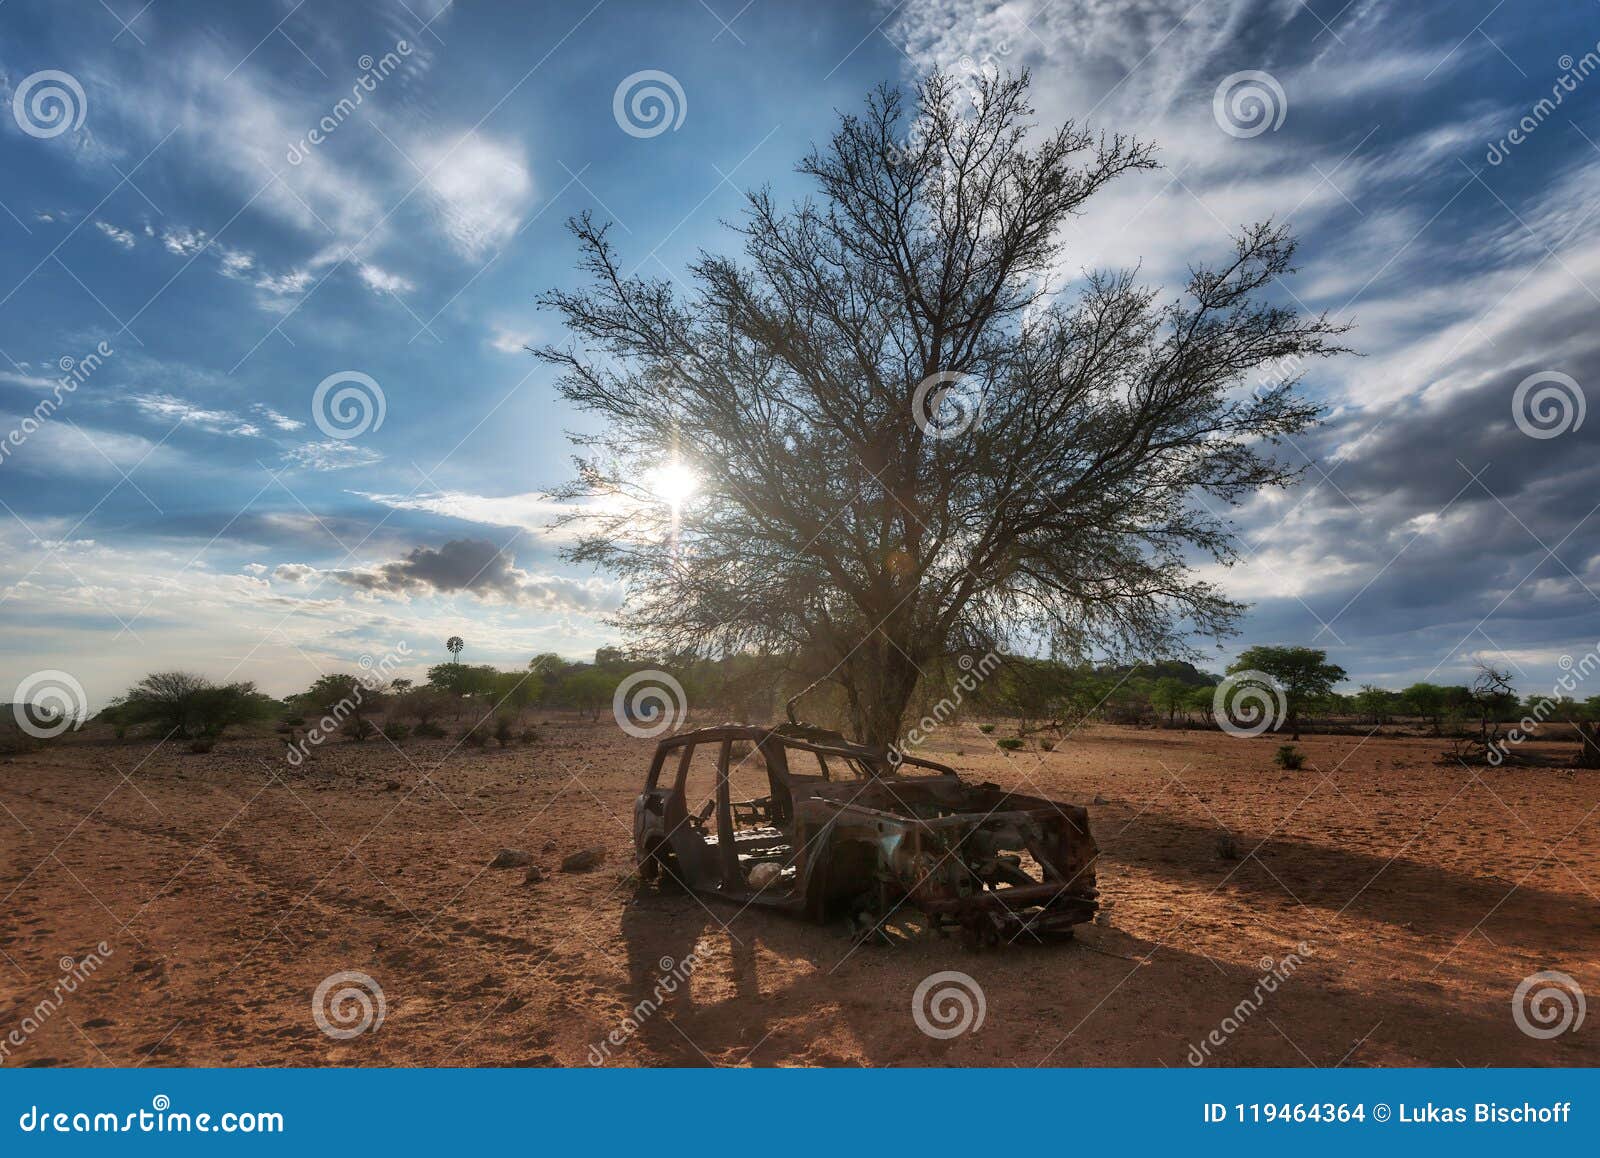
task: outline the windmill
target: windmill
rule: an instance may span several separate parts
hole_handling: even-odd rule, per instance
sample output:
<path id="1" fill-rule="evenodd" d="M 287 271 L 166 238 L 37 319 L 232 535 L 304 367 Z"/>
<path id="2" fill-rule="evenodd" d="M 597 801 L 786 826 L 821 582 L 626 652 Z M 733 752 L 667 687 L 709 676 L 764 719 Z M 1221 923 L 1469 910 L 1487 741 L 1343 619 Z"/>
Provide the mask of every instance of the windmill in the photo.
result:
<path id="1" fill-rule="evenodd" d="M 464 642 L 462 638 L 458 636 L 451 636 L 446 640 L 445 645 L 447 650 L 452 656 L 452 663 L 459 663 L 459 655 L 464 648 Z"/>

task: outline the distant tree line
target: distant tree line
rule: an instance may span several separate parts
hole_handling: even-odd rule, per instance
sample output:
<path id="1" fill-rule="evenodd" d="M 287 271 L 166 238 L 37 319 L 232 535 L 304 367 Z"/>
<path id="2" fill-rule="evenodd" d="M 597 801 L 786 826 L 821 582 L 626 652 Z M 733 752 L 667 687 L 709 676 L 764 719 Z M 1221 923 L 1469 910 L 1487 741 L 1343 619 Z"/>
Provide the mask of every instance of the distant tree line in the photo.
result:
<path id="1" fill-rule="evenodd" d="M 274 720 L 285 735 L 364 741 L 380 734 L 396 744 L 411 736 L 441 738 L 454 734 L 470 746 L 535 742 L 538 733 L 529 713 L 569 713 L 594 721 L 609 712 L 620 681 L 643 668 L 656 669 L 678 683 L 692 722 L 763 721 L 781 717 L 786 701 L 814 681 L 793 656 L 748 654 L 712 660 L 683 656 L 642 656 L 603 646 L 586 662 L 541 652 L 517 670 L 453 661 L 429 667 L 422 682 L 399 678 L 376 683 L 366 674 L 330 672 L 304 691 L 275 701 L 247 682 L 218 684 L 190 672 L 151 673 L 98 715 L 120 737 L 135 726 L 206 752 L 229 727 Z M 1257 646 L 1244 650 L 1224 678 L 1181 660 L 1114 665 L 1075 664 L 1041 657 L 999 656 L 977 668 L 984 676 L 953 705 L 947 693 L 972 665 L 946 660 L 925 668 L 912 704 L 912 719 L 936 710 L 937 720 L 960 719 L 1006 722 L 1006 732 L 1052 744 L 1086 722 L 1169 728 L 1217 726 L 1220 682 L 1266 680 L 1282 700 L 1270 730 L 1297 736 L 1301 728 L 1344 729 L 1403 724 L 1458 741 L 1458 754 L 1478 758 L 1544 722 L 1574 725 L 1584 743 L 1582 760 L 1599 757 L 1600 696 L 1517 695 L 1506 674 L 1485 665 L 1471 685 L 1418 683 L 1396 690 L 1365 683 L 1350 693 L 1334 690 L 1346 675 L 1320 648 Z M 798 708 L 808 722 L 848 727 L 849 711 L 834 688 L 807 691 Z"/>

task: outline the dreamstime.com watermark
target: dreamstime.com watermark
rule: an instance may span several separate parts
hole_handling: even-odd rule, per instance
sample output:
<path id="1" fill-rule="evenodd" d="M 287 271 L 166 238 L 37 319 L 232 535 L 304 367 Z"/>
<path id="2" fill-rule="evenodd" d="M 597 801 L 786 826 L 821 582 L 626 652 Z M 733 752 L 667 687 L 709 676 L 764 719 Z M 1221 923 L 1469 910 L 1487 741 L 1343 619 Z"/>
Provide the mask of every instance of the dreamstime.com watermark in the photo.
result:
<path id="1" fill-rule="evenodd" d="M 63 374 L 52 382 L 50 396 L 40 400 L 33 409 L 0 443 L 0 464 L 4 463 L 35 432 L 55 414 L 72 394 L 99 369 L 103 362 L 115 352 L 108 342 L 101 340 L 90 353 L 76 359 L 69 355 L 62 356 L 57 364 Z"/>
<path id="2" fill-rule="evenodd" d="M 1287 715 L 1286 693 L 1276 679 L 1266 673 L 1254 669 L 1227 675 L 1217 686 L 1213 694 L 1213 716 L 1223 732 L 1238 738 L 1254 738 L 1277 726 Z"/>
<path id="3" fill-rule="evenodd" d="M 0 1038 L 0 1065 L 4 1063 L 14 1049 L 20 1048 L 61 1009 L 66 998 L 75 993 L 80 985 L 88 981 L 114 953 L 113 948 L 103 940 L 90 952 L 78 959 L 64 955 L 58 963 L 61 974 L 49 992 L 23 1015 L 19 1023 Z"/>
<path id="4" fill-rule="evenodd" d="M 411 654 L 408 643 L 402 641 L 392 650 L 377 660 L 363 653 L 358 662 L 362 670 L 349 694 L 341 698 L 295 742 L 289 746 L 286 757 L 290 766 L 299 767 L 315 748 L 339 731 L 364 703 L 366 696 L 379 690 L 391 677 L 392 672 Z"/>
<path id="5" fill-rule="evenodd" d="M 613 697 L 613 715 L 619 727 L 626 733 L 637 738 L 651 739 L 672 730 L 687 717 L 688 709 L 686 693 L 680 682 L 669 673 L 658 669 L 645 669 L 628 675 L 618 684 Z"/>
<path id="6" fill-rule="evenodd" d="M 632 73 L 619 82 L 613 94 L 613 112 L 616 123 L 628 135 L 643 139 L 652 138 L 669 130 L 675 131 L 683 124 L 687 111 L 687 99 L 681 83 L 671 74 L 655 68 Z"/>
<path id="7" fill-rule="evenodd" d="M 911 404 L 913 421 L 924 434 L 935 440 L 942 441 L 960 436 L 972 428 L 981 418 L 985 401 L 981 381 L 975 376 L 961 371 L 940 371 L 925 377 L 914 390 Z"/>
<path id="8" fill-rule="evenodd" d="M 946 1040 L 981 1029 L 986 1016 L 987 1005 L 985 993 L 976 979 L 961 971 L 940 971 L 925 977 L 914 990 L 911 1003 L 913 1021 L 921 1032 L 934 1039 Z"/>
<path id="9" fill-rule="evenodd" d="M 1489 144 L 1484 158 L 1490 166 L 1497 166 L 1507 159 L 1512 149 L 1527 140 L 1562 103 L 1567 95 L 1575 92 L 1581 82 L 1600 69 L 1600 42 L 1595 47 L 1576 60 L 1569 54 L 1561 56 L 1557 63 L 1563 71 L 1551 87 L 1551 96 L 1539 99 L 1505 136 Z"/>
<path id="10" fill-rule="evenodd" d="M 1237 1004 L 1229 1014 L 1198 1043 L 1191 1043 L 1186 1059 L 1191 1066 L 1198 1067 L 1208 1060 L 1214 1050 L 1222 1048 L 1235 1033 L 1263 1006 L 1266 998 L 1276 992 L 1279 986 L 1290 978 L 1313 952 L 1307 943 L 1301 941 L 1294 950 L 1281 958 L 1263 957 L 1258 964 L 1261 974 L 1251 992 Z"/>
<path id="11" fill-rule="evenodd" d="M 660 1009 L 666 997 L 677 991 L 703 962 L 692 950 L 680 961 L 664 955 L 658 962 L 659 972 L 649 995 L 635 1005 L 624 1017 L 621 1023 L 602 1040 L 591 1045 L 587 1058 L 589 1064 L 596 1067 L 603 1066 L 616 1050 L 625 1046 Z"/>
<path id="12" fill-rule="evenodd" d="M 332 974 L 319 983 L 313 994 L 311 1004 L 313 1020 L 325 1035 L 335 1040 L 349 1040 L 370 1031 L 375 1032 L 381 1027 L 387 1012 L 387 1003 L 383 989 L 376 979 L 361 970 L 346 970 Z"/>
<path id="13" fill-rule="evenodd" d="M 328 375 L 315 388 L 312 400 L 312 416 L 317 427 L 328 437 L 342 441 L 356 438 L 371 430 L 375 432 L 381 427 L 386 415 L 386 396 L 375 379 L 361 371 L 345 370 Z"/>
<path id="14" fill-rule="evenodd" d="M 1521 1033 L 1536 1039 L 1549 1040 L 1568 1032 L 1576 1032 L 1583 1024 L 1586 1014 L 1586 999 L 1583 989 L 1573 977 L 1560 971 L 1548 970 L 1531 974 L 1520 982 L 1511 999 L 1513 1019 Z"/>
<path id="15" fill-rule="evenodd" d="M 52 739 L 68 730 L 81 728 L 88 717 L 86 692 L 79 681 L 70 673 L 57 669 L 46 669 L 27 675 L 17 686 L 12 696 L 13 716 L 18 726 L 24 733 L 41 740 Z"/>
<path id="16" fill-rule="evenodd" d="M 63 71 L 51 69 L 32 73 L 17 85 L 13 94 L 12 106 L 14 119 L 23 132 L 35 138 L 48 139 L 82 127 L 87 113 L 87 102 L 84 90 L 75 77 Z"/>
<path id="17" fill-rule="evenodd" d="M 965 655 L 959 657 L 956 664 L 963 672 L 953 683 L 949 693 L 932 706 L 907 732 L 903 744 L 889 746 L 887 759 L 892 766 L 903 762 L 905 752 L 923 744 L 935 730 L 949 721 L 956 715 L 968 695 L 977 690 L 987 677 L 1001 666 L 1000 657 L 992 650 L 976 661 Z"/>
<path id="18" fill-rule="evenodd" d="M 1218 85 L 1213 94 L 1213 116 L 1217 126 L 1230 136 L 1243 139 L 1252 138 L 1281 127 L 1287 114 L 1288 102 L 1282 86 L 1272 74 L 1259 70 L 1247 70 L 1228 74 Z"/>
<path id="19" fill-rule="evenodd" d="M 151 1134 L 224 1133 L 285 1133 L 284 1114 L 276 1111 L 226 1111 L 221 1113 L 172 1111 L 170 1097 L 159 1093 L 151 1099 L 151 1108 L 122 1113 L 106 1111 L 57 1111 L 32 1105 L 18 1117 L 18 1128 L 25 1133 L 136 1133 Z"/>
<path id="20" fill-rule="evenodd" d="M 1561 371 L 1547 370 L 1531 374 L 1522 380 L 1513 392 L 1512 414 L 1515 425 L 1526 436 L 1541 440 L 1550 439 L 1581 428 L 1586 414 L 1586 399 L 1582 386 L 1571 376 Z"/>
<path id="21" fill-rule="evenodd" d="M 285 157 L 292 166 L 299 166 L 315 147 L 321 144 L 349 118 L 364 101 L 366 96 L 375 92 L 380 82 L 399 69 L 404 59 L 412 54 L 413 48 L 406 39 L 399 39 L 392 50 L 375 60 L 370 54 L 361 56 L 358 61 L 361 74 L 352 86 L 350 96 L 338 100 L 307 134 L 289 147 Z"/>
<path id="22" fill-rule="evenodd" d="M 1486 758 L 1491 765 L 1498 766 L 1503 763 L 1513 748 L 1534 737 L 1538 726 L 1547 720 L 1561 708 L 1563 697 L 1568 696 L 1594 672 L 1600 669 L 1600 642 L 1577 661 L 1570 655 L 1562 655 L 1557 662 L 1564 674 L 1554 683 L 1549 694 L 1543 697 L 1501 738 L 1489 745 Z"/>

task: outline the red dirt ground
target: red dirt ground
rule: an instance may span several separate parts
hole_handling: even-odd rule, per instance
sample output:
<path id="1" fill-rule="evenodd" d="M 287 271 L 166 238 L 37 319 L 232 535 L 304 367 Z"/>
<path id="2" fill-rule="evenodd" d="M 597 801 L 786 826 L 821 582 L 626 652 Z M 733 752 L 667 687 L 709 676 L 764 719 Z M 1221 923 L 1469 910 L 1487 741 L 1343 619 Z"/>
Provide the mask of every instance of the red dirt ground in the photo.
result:
<path id="1" fill-rule="evenodd" d="M 1600 773 L 1541 768 L 1471 770 L 1439 763 L 1441 740 L 1307 735 L 1303 771 L 1276 769 L 1273 740 L 1101 726 L 1085 730 L 1053 752 L 1000 753 L 972 726 L 944 729 L 924 751 L 980 778 L 1091 806 L 1110 925 L 1081 927 L 1076 942 L 976 953 L 921 932 L 894 946 L 856 946 L 845 931 L 641 886 L 631 876 L 630 810 L 652 747 L 611 725 L 550 721 L 541 745 L 486 752 L 451 751 L 449 742 L 330 744 L 296 770 L 273 738 L 226 740 L 210 755 L 79 737 L 0 762 L 0 1044 L 50 995 L 64 964 L 107 942 L 106 963 L 6 1051 L 5 1065 L 586 1065 L 613 1032 L 608 1065 L 1180 1065 L 1257 987 L 1264 957 L 1281 962 L 1304 941 L 1311 954 L 1209 1051 L 1209 1065 L 1600 1065 L 1600 1017 L 1547 1041 L 1525 1035 L 1513 1020 L 1512 993 L 1534 971 L 1560 969 L 1600 996 Z M 917 983 L 941 969 L 969 973 L 985 996 L 983 1025 L 944 1041 L 919 1032 L 911 1012 Z M 312 995 L 323 978 L 350 969 L 372 976 L 387 1002 L 381 1026 L 345 1041 L 327 1037 L 312 1018 Z M 629 1013 L 656 988 L 663 962 L 692 955 L 701 964 L 635 1031 Z M 542 884 L 486 865 L 501 846 L 527 849 L 550 874 Z M 593 844 L 607 849 L 606 864 L 584 875 L 552 872 L 564 855 Z M 1244 859 L 1222 860 L 1216 840 L 1226 826 Z"/>

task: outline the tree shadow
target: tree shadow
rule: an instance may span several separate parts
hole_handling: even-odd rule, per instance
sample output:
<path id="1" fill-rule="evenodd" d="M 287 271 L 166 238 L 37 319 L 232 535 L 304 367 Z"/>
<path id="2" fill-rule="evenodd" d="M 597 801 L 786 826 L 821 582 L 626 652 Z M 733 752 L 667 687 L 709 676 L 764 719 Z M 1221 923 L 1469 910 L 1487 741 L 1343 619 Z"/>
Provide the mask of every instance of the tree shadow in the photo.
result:
<path id="1" fill-rule="evenodd" d="M 1148 810 L 1113 837 L 1101 833 L 1102 856 L 1170 880 L 1239 892 L 1266 893 L 1294 899 L 1333 918 L 1348 911 L 1373 920 L 1443 935 L 1466 934 L 1513 896 L 1517 920 L 1531 942 L 1557 947 L 1595 933 L 1593 904 L 1584 898 L 1518 883 L 1526 871 L 1517 871 L 1507 879 L 1482 877 L 1431 865 L 1400 855 L 1386 857 L 1353 849 L 1279 836 L 1264 840 L 1243 832 L 1235 834 L 1242 861 L 1220 861 L 1216 845 L 1221 828 Z M 1484 821 L 1498 825 L 1504 820 L 1495 816 Z"/>

